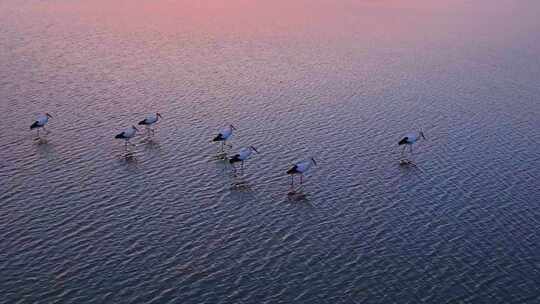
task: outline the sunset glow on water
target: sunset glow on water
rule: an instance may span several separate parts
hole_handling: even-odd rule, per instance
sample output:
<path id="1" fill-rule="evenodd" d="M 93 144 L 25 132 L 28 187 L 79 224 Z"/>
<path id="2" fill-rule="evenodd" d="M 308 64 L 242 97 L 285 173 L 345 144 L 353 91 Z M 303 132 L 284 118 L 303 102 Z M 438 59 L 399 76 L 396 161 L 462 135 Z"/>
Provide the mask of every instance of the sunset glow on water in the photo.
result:
<path id="1" fill-rule="evenodd" d="M 540 276 L 539 223 L 540 72 L 540 4 L 533 1 L 324 0 L 272 1 L 158 1 L 0 0 L 0 253 L 0 303 L 506 303 L 540 303 L 537 285 Z M 212 142 L 220 127 L 234 124 L 231 154 L 248 145 L 259 150 L 246 162 L 243 176 L 235 175 L 227 162 L 215 160 L 220 145 Z M 305 176 L 301 195 L 291 199 L 287 171 L 294 162 L 314 157 L 318 163 Z M 406 132 L 422 130 L 427 137 L 414 145 L 414 166 L 401 166 L 399 141 Z M 140 120 L 156 111 L 162 114 L 152 141 L 145 140 Z M 42 113 L 51 113 L 45 141 L 35 141 L 36 132 L 28 127 Z M 125 157 L 124 142 L 114 136 L 134 124 L 142 129 L 132 141 L 130 157 Z"/>

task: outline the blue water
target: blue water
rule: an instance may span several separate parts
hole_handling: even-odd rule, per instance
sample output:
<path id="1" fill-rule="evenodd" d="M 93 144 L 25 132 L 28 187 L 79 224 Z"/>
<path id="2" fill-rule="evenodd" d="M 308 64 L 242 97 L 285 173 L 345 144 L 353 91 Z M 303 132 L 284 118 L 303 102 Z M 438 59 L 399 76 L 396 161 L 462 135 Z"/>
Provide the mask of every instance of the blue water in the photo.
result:
<path id="1" fill-rule="evenodd" d="M 0 303 L 540 303 L 540 261 L 540 87 L 539 3 L 531 1 L 449 1 L 445 5 L 420 1 L 305 1 L 245 2 L 143 1 L 139 2 L 6 0 L 0 3 L 0 290 Z M 214 158 L 218 147 L 210 142 L 219 127 L 232 123 L 236 126 L 232 151 L 249 144 L 261 151 L 247 162 L 243 177 L 235 176 L 225 163 Z M 125 158 L 123 144 L 113 136 L 156 110 L 164 116 L 151 143 L 135 137 L 134 157 Z M 305 176 L 302 199 L 287 196 L 290 181 L 285 172 L 294 161 L 314 156 L 319 164 Z M 396 143 L 405 132 L 423 129 L 427 139 L 414 145 L 416 167 L 399 165 L 400 149 Z M 37 142 L 28 125 L 43 111 L 52 114 L 46 139 Z"/>

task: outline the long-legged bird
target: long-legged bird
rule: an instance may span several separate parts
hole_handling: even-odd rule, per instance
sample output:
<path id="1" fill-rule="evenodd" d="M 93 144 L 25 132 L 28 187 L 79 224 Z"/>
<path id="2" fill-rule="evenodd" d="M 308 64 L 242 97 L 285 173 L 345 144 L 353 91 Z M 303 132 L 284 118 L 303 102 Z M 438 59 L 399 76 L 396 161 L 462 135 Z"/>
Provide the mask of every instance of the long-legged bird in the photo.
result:
<path id="1" fill-rule="evenodd" d="M 398 145 L 403 145 L 403 150 L 402 148 L 401 155 L 402 159 L 403 159 L 407 145 L 409 147 L 409 151 L 412 156 L 413 152 L 413 144 L 415 143 L 421 138 L 425 140 L 424 132 L 420 131 L 418 132 L 412 132 L 405 134 L 403 138 L 398 142 Z"/>
<path id="2" fill-rule="evenodd" d="M 236 167 L 234 167 L 234 164 L 238 162 L 242 163 L 241 164 L 241 168 L 243 171 L 244 163 L 250 156 L 251 156 L 253 152 L 258 153 L 258 151 L 255 147 L 251 146 L 247 147 L 244 147 L 240 149 L 238 153 L 234 155 L 229 159 L 229 162 L 235 169 L 236 172 Z"/>
<path id="3" fill-rule="evenodd" d="M 127 148 L 128 143 L 131 144 L 129 141 L 132 137 L 133 138 L 138 130 L 135 126 L 131 126 L 122 132 L 116 135 L 115 138 L 118 139 L 124 139 L 125 141 L 125 147 Z"/>
<path id="4" fill-rule="evenodd" d="M 30 130 L 35 129 L 37 129 L 37 138 L 39 139 L 40 135 L 40 131 L 41 127 L 46 133 L 49 133 L 49 131 L 45 129 L 45 126 L 50 118 L 52 118 L 52 117 L 49 113 L 45 113 L 38 116 L 36 120 L 34 121 L 30 127 Z"/>
<path id="5" fill-rule="evenodd" d="M 294 193 L 294 175 L 296 174 L 300 175 L 300 185 L 302 185 L 303 181 L 303 174 L 307 172 L 311 167 L 313 165 L 317 166 L 317 164 L 314 158 L 310 158 L 310 159 L 305 160 L 294 164 L 286 173 L 290 175 L 291 175 L 291 193 Z"/>
<path id="6" fill-rule="evenodd" d="M 220 152 L 223 153 L 224 151 L 224 144 L 225 146 L 227 140 L 232 136 L 233 132 L 233 130 L 237 130 L 236 129 L 232 124 L 230 125 L 220 129 L 218 135 L 214 137 L 212 141 L 215 142 L 221 142 L 221 147 Z"/>
<path id="7" fill-rule="evenodd" d="M 146 118 L 138 123 L 138 125 L 144 125 L 146 128 L 146 132 L 148 136 L 153 136 L 155 132 L 154 133 L 154 129 L 152 129 L 152 125 L 153 125 L 158 122 L 159 119 L 163 117 L 161 115 L 160 113 L 156 113 L 146 117 Z"/>

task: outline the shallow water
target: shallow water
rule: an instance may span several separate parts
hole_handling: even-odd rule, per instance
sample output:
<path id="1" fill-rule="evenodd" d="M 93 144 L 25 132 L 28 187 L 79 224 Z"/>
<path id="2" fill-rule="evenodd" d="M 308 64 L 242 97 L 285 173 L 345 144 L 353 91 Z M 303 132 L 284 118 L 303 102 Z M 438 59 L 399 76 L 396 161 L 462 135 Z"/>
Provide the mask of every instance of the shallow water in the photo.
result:
<path id="1" fill-rule="evenodd" d="M 540 302 L 540 210 L 540 101 L 540 39 L 537 1 L 459 1 L 363 1 L 217 1 L 125 1 L 7 0 L 0 2 L 0 181 L 0 286 L 2 303 L 418 303 L 536 303 Z M 233 138 L 233 151 L 246 144 L 259 150 L 246 165 L 244 177 L 235 177 L 224 163 L 213 159 L 218 147 L 209 142 L 218 128 L 232 122 L 238 129 Z M 123 144 L 113 136 L 155 110 L 163 114 L 152 143 L 136 139 L 135 158 L 123 158 Z M 287 197 L 289 178 L 284 174 L 291 162 L 314 155 L 319 165 L 305 177 L 304 196 L 295 200 Z M 398 140 L 405 131 L 424 129 L 427 139 L 415 145 L 416 167 L 399 166 Z M 52 114 L 46 143 L 35 142 L 28 128 L 35 116 L 44 111 Z"/>

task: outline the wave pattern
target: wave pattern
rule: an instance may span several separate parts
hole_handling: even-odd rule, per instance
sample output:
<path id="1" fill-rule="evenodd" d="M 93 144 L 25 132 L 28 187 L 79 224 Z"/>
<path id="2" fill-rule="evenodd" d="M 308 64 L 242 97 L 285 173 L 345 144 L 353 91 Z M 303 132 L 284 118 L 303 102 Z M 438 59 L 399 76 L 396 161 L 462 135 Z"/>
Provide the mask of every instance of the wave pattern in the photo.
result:
<path id="1" fill-rule="evenodd" d="M 395 15 L 393 9 L 364 4 L 351 4 L 388 23 L 384 31 L 372 26 L 370 15 L 361 20 L 347 13 L 347 7 L 324 7 L 329 16 L 312 11 L 317 23 L 294 23 L 294 5 L 279 25 L 269 22 L 277 8 L 268 7 L 268 17 L 249 6 L 256 18 L 235 19 L 227 13 L 213 24 L 164 12 L 160 18 L 151 15 L 147 26 L 135 21 L 140 11 L 128 6 L 125 21 L 105 4 L 101 15 L 91 5 L 9 0 L 0 4 L 0 66 L 5 73 L 0 74 L 0 180 L 0 286 L 2 303 L 485 303 L 539 303 L 537 288 L 540 275 L 539 221 L 540 128 L 537 80 L 539 42 L 513 35 L 512 48 L 501 48 L 496 24 L 490 33 L 450 13 L 411 19 L 412 12 Z M 239 128 L 232 141 L 234 150 L 243 145 L 255 145 L 261 153 L 248 160 L 243 178 L 235 177 L 226 164 L 213 158 L 218 148 L 209 142 L 217 128 L 231 122 Z M 118 131 L 134 123 L 153 110 L 164 115 L 152 143 L 137 139 L 134 159 L 123 158 L 123 144 L 112 139 Z M 284 173 L 293 160 L 315 155 L 319 165 L 306 179 L 304 200 L 294 201 L 287 198 L 289 180 Z M 399 167 L 397 141 L 403 132 L 423 128 L 428 138 L 415 148 L 417 168 Z M 28 129 L 32 116 L 45 110 L 53 114 L 47 143 L 36 143 Z M 529 19 L 503 18 L 505 34 L 539 22 L 533 14 Z M 249 186 L 241 189 L 232 186 L 240 180 Z M 407 24 L 412 32 L 403 32 L 397 24 Z M 358 30 L 341 31 L 345 23 Z"/>

